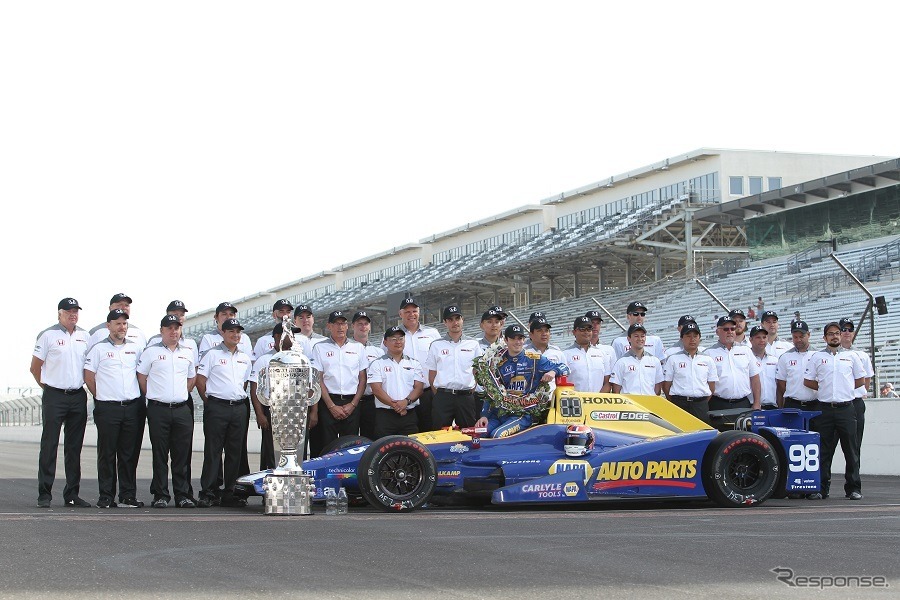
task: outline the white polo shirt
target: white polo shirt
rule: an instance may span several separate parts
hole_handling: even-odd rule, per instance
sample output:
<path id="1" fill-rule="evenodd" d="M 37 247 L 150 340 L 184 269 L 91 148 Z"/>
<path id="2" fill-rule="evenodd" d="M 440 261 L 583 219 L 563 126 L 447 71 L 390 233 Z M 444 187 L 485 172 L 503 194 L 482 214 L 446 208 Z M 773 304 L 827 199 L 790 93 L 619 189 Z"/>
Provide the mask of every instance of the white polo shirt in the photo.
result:
<path id="1" fill-rule="evenodd" d="M 437 329 L 420 325 L 416 332 L 412 333 L 406 326 L 401 324 L 400 327 L 405 333 L 405 337 L 404 354 L 418 361 L 424 368 L 427 358 L 429 349 L 432 343 L 442 337 Z M 381 348 L 385 355 L 389 351 L 382 341 Z M 429 389 L 429 384 L 426 380 L 425 389 Z"/>
<path id="2" fill-rule="evenodd" d="M 173 351 L 161 343 L 150 345 L 142 352 L 137 367 L 137 372 L 147 377 L 147 386 L 146 395 L 147 399 L 170 403 L 180 403 L 188 400 L 187 381 L 195 377 L 196 367 L 194 360 L 194 350 L 180 342 Z"/>
<path id="3" fill-rule="evenodd" d="M 140 397 L 140 390 L 136 376 L 136 369 L 141 353 L 137 344 L 127 339 L 120 345 L 115 345 L 108 336 L 91 347 L 87 354 L 84 369 L 95 374 L 96 392 L 95 401 L 122 401 L 135 399 Z"/>
<path id="4" fill-rule="evenodd" d="M 201 358 L 197 371 L 197 375 L 206 377 L 206 397 L 211 396 L 223 400 L 238 400 L 247 398 L 247 393 L 244 388 L 245 383 L 249 380 L 252 367 L 252 361 L 249 355 L 242 351 L 239 346 L 233 353 L 222 343 L 208 350 Z"/>
<path id="5" fill-rule="evenodd" d="M 199 361 L 199 353 L 197 343 L 191 338 L 186 338 L 182 336 L 178 343 L 186 346 L 193 351 L 195 368 Z M 156 334 L 150 338 L 147 343 L 147 347 L 152 345 L 162 343 L 162 337 L 160 334 Z"/>
<path id="6" fill-rule="evenodd" d="M 664 353 L 664 358 L 662 359 L 662 363 L 665 364 L 666 360 L 672 355 L 683 351 L 684 349 L 683 345 L 680 340 L 673 345 L 667 348 Z M 703 353 L 707 349 L 702 345 L 698 347 L 698 353 Z"/>
<path id="7" fill-rule="evenodd" d="M 874 376 L 874 369 L 873 364 L 868 352 L 854 348 L 848 349 L 848 350 L 856 353 L 860 360 L 861 364 L 862 364 L 866 374 L 865 376 L 870 378 Z M 864 385 L 856 388 L 854 398 L 864 398 L 868 396 L 868 388 Z"/>
<path id="8" fill-rule="evenodd" d="M 57 324 L 43 331 L 38 335 L 32 355 L 43 361 L 41 368 L 41 383 L 56 388 L 67 390 L 80 388 L 84 385 L 83 372 L 86 353 L 89 347 L 89 336 L 87 331 L 76 326 L 71 336 L 63 325 Z"/>
<path id="9" fill-rule="evenodd" d="M 655 386 L 664 380 L 662 365 L 659 358 L 645 351 L 640 359 L 633 352 L 629 351 L 615 363 L 610 379 L 610 383 L 620 385 L 622 394 L 633 394 L 656 395 Z"/>
<path id="10" fill-rule="evenodd" d="M 775 356 L 767 352 L 762 358 L 754 355 L 757 365 L 760 369 L 761 399 L 761 405 L 777 406 L 776 393 L 776 375 L 778 360 Z"/>
<path id="11" fill-rule="evenodd" d="M 816 352 L 809 347 L 807 351 L 801 352 L 793 347 L 779 357 L 776 372 L 776 380 L 785 381 L 784 397 L 793 399 L 803 403 L 816 400 L 816 391 L 807 387 L 803 384 L 806 367 L 810 357 Z"/>
<path id="12" fill-rule="evenodd" d="M 223 343 L 223 338 L 221 333 L 217 332 L 206 334 L 202 337 L 198 347 L 198 350 L 201 357 L 212 348 Z M 238 349 L 249 357 L 253 357 L 253 348 L 249 336 L 242 331 L 241 339 L 238 345 Z"/>
<path id="13" fill-rule="evenodd" d="M 421 364 L 417 361 L 404 354 L 400 361 L 396 361 L 389 355 L 385 354 L 370 363 L 367 373 L 367 379 L 369 384 L 376 382 L 381 384 L 385 392 L 392 399 L 397 401 L 405 399 L 413 390 L 416 381 L 427 383 Z M 391 407 L 383 403 L 375 397 L 375 408 L 387 409 L 391 410 Z M 417 399 L 406 407 L 410 408 L 418 406 L 419 400 Z"/>
<path id="14" fill-rule="evenodd" d="M 715 395 L 724 399 L 733 400 L 746 397 L 751 395 L 750 377 L 759 374 L 761 370 L 749 346 L 734 344 L 730 350 L 720 343 L 716 343 L 705 351 L 705 354 L 711 357 L 717 370 L 717 379 Z"/>
<path id="15" fill-rule="evenodd" d="M 435 370 L 434 387 L 458 390 L 473 390 L 476 384 L 473 372 L 473 360 L 484 353 L 479 343 L 476 339 L 463 335 L 458 342 L 452 341 L 448 336 L 444 336 L 432 342 L 428 351 L 424 367 L 429 373 Z"/>
<path id="16" fill-rule="evenodd" d="M 809 359 L 804 375 L 804 379 L 818 382 L 818 389 L 817 396 L 819 401 L 834 404 L 852 402 L 855 394 L 855 379 L 864 378 L 866 372 L 858 356 L 854 351 L 840 350 L 835 354 L 825 350 L 821 350 L 814 353 Z"/>
<path id="17" fill-rule="evenodd" d="M 266 369 L 269 363 L 276 353 L 273 349 L 255 359 L 248 380 L 251 383 L 259 384 L 259 373 Z"/>
<path id="18" fill-rule="evenodd" d="M 252 357 L 255 360 L 269 352 L 275 350 L 275 340 L 271 333 L 269 333 L 259 338 L 254 346 Z M 294 341 L 292 349 L 302 352 L 305 356 L 310 357 L 311 351 L 311 343 L 309 338 L 301 333 L 293 333 Z"/>
<path id="19" fill-rule="evenodd" d="M 698 353 L 692 357 L 683 349 L 681 352 L 671 355 L 664 366 L 664 380 L 672 383 L 669 392 L 670 396 L 675 395 L 696 398 L 710 396 L 712 392 L 708 384 L 718 381 L 718 375 L 713 359 L 706 354 Z"/>
<path id="20" fill-rule="evenodd" d="M 778 338 L 773 342 L 767 343 L 766 349 L 767 353 L 771 354 L 778 358 L 786 352 L 794 348 L 793 342 L 788 340 Z"/>
<path id="21" fill-rule="evenodd" d="M 373 361 L 378 360 L 386 354 L 380 347 L 368 343 L 364 345 L 368 365 L 371 365 Z M 364 391 L 364 395 L 372 395 L 372 390 L 368 382 Z"/>
<path id="22" fill-rule="evenodd" d="M 570 370 L 568 378 L 578 392 L 601 392 L 606 376 L 610 374 L 614 365 L 609 354 L 598 346 L 590 346 L 586 349 L 581 348 L 576 342 L 563 351 L 565 362 Z"/>
<path id="23" fill-rule="evenodd" d="M 146 336 L 143 331 L 129 321 L 126 333 L 126 339 L 138 345 L 140 353 L 149 344 Z M 96 326 L 90 330 L 90 334 L 89 347 L 107 338 L 109 334 L 107 323 L 105 322 Z"/>
<path id="24" fill-rule="evenodd" d="M 313 346 L 311 360 L 312 366 L 323 373 L 323 380 L 328 394 L 341 395 L 356 395 L 360 371 L 365 371 L 368 366 L 368 360 L 364 346 L 349 337 L 341 347 L 331 338 L 326 338 Z"/>
<path id="25" fill-rule="evenodd" d="M 653 354 L 662 361 L 665 357 L 665 348 L 663 343 L 658 336 L 647 333 L 646 336 L 644 351 Z M 627 336 L 620 336 L 614 340 L 612 346 L 615 356 L 614 361 L 619 359 L 632 349 Z"/>

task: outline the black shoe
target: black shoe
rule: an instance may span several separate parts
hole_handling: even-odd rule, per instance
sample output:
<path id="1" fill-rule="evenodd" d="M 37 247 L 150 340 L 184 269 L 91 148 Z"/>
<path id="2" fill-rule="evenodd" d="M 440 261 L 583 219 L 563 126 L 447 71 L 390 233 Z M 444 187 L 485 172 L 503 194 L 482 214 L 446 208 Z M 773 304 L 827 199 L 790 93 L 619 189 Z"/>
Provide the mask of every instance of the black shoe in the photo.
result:
<path id="1" fill-rule="evenodd" d="M 39 498 L 37 503 L 37 507 L 42 508 L 50 508 L 51 506 L 51 499 L 49 498 Z"/>
<path id="2" fill-rule="evenodd" d="M 168 500 L 164 498 L 160 497 L 155 497 L 151 505 L 154 508 L 166 508 L 168 504 Z"/>
<path id="3" fill-rule="evenodd" d="M 231 497 L 222 498 L 220 504 L 221 507 L 239 508 L 246 507 L 247 503 L 245 499 L 241 498 Z"/>
<path id="4" fill-rule="evenodd" d="M 88 508 L 92 506 L 90 503 L 76 496 L 76 497 L 70 499 L 65 501 L 65 506 L 70 507 L 75 507 Z"/>
<path id="5" fill-rule="evenodd" d="M 107 509 L 117 507 L 117 503 L 113 501 L 107 497 L 101 497 L 97 503 L 97 508 Z"/>
<path id="6" fill-rule="evenodd" d="M 140 508 L 144 507 L 144 503 L 132 497 L 133 498 L 128 498 L 122 499 L 119 503 L 119 507 L 126 508 Z"/>
<path id="7" fill-rule="evenodd" d="M 192 498 L 184 497 L 176 501 L 176 505 L 177 507 L 186 509 L 190 508 L 194 508 L 198 505 Z"/>
<path id="8" fill-rule="evenodd" d="M 208 508 L 214 505 L 213 504 L 210 498 L 204 497 L 200 497 L 196 503 L 196 507 L 201 508 Z"/>

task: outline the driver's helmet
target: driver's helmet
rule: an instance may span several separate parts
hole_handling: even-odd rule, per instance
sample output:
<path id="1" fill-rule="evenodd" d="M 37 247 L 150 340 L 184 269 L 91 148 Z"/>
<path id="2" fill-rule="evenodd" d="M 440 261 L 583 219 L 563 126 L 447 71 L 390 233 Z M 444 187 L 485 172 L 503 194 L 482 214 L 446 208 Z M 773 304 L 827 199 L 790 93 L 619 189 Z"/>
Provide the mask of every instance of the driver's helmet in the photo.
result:
<path id="1" fill-rule="evenodd" d="M 566 439 L 564 447 L 565 453 L 571 457 L 579 457 L 589 454 L 594 448 L 595 439 L 593 431 L 591 427 L 580 424 L 575 424 L 567 426 L 566 433 Z"/>

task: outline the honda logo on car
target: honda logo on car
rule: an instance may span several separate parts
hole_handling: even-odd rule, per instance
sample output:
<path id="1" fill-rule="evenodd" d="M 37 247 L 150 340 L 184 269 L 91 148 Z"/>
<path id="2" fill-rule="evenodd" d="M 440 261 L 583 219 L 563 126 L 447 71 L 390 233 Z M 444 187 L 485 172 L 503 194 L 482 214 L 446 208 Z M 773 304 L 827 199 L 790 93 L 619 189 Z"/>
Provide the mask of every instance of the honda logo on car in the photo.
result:
<path id="1" fill-rule="evenodd" d="M 540 484 L 524 484 L 521 489 L 523 493 L 529 493 L 536 494 L 538 498 L 557 498 L 561 497 L 563 488 L 563 483 L 542 483 Z"/>
<path id="2" fill-rule="evenodd" d="M 650 421 L 650 413 L 630 412 L 604 411 L 592 411 L 590 414 L 591 419 L 597 421 Z"/>
<path id="3" fill-rule="evenodd" d="M 605 462 L 601 464 L 597 479 L 605 481 L 630 480 L 690 479 L 696 476 L 697 459 L 690 460 L 649 461 L 645 463 L 636 461 Z"/>

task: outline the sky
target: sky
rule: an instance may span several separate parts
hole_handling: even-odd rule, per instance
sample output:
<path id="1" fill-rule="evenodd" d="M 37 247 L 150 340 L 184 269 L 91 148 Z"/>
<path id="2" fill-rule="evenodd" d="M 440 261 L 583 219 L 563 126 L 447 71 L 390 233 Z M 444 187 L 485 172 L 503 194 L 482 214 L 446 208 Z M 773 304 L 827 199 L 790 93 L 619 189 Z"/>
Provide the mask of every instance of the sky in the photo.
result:
<path id="1" fill-rule="evenodd" d="M 0 192 L 6 215 L 1 243 L 5 292 L 0 295 L 0 312 L 8 317 L 0 353 L 0 390 L 35 384 L 27 370 L 36 334 L 56 322 L 56 302 L 71 295 L 84 307 L 79 325 L 87 329 L 105 320 L 109 298 L 120 290 L 133 297 L 132 322 L 152 333 L 168 302 L 177 297 L 193 312 L 269 288 L 691 150 L 710 147 L 825 153 L 900 156 L 893 87 L 897 5 L 865 2 L 643 3 L 493 1 L 429 2 L 87 2 L 7 2 L 0 5 Z"/>

